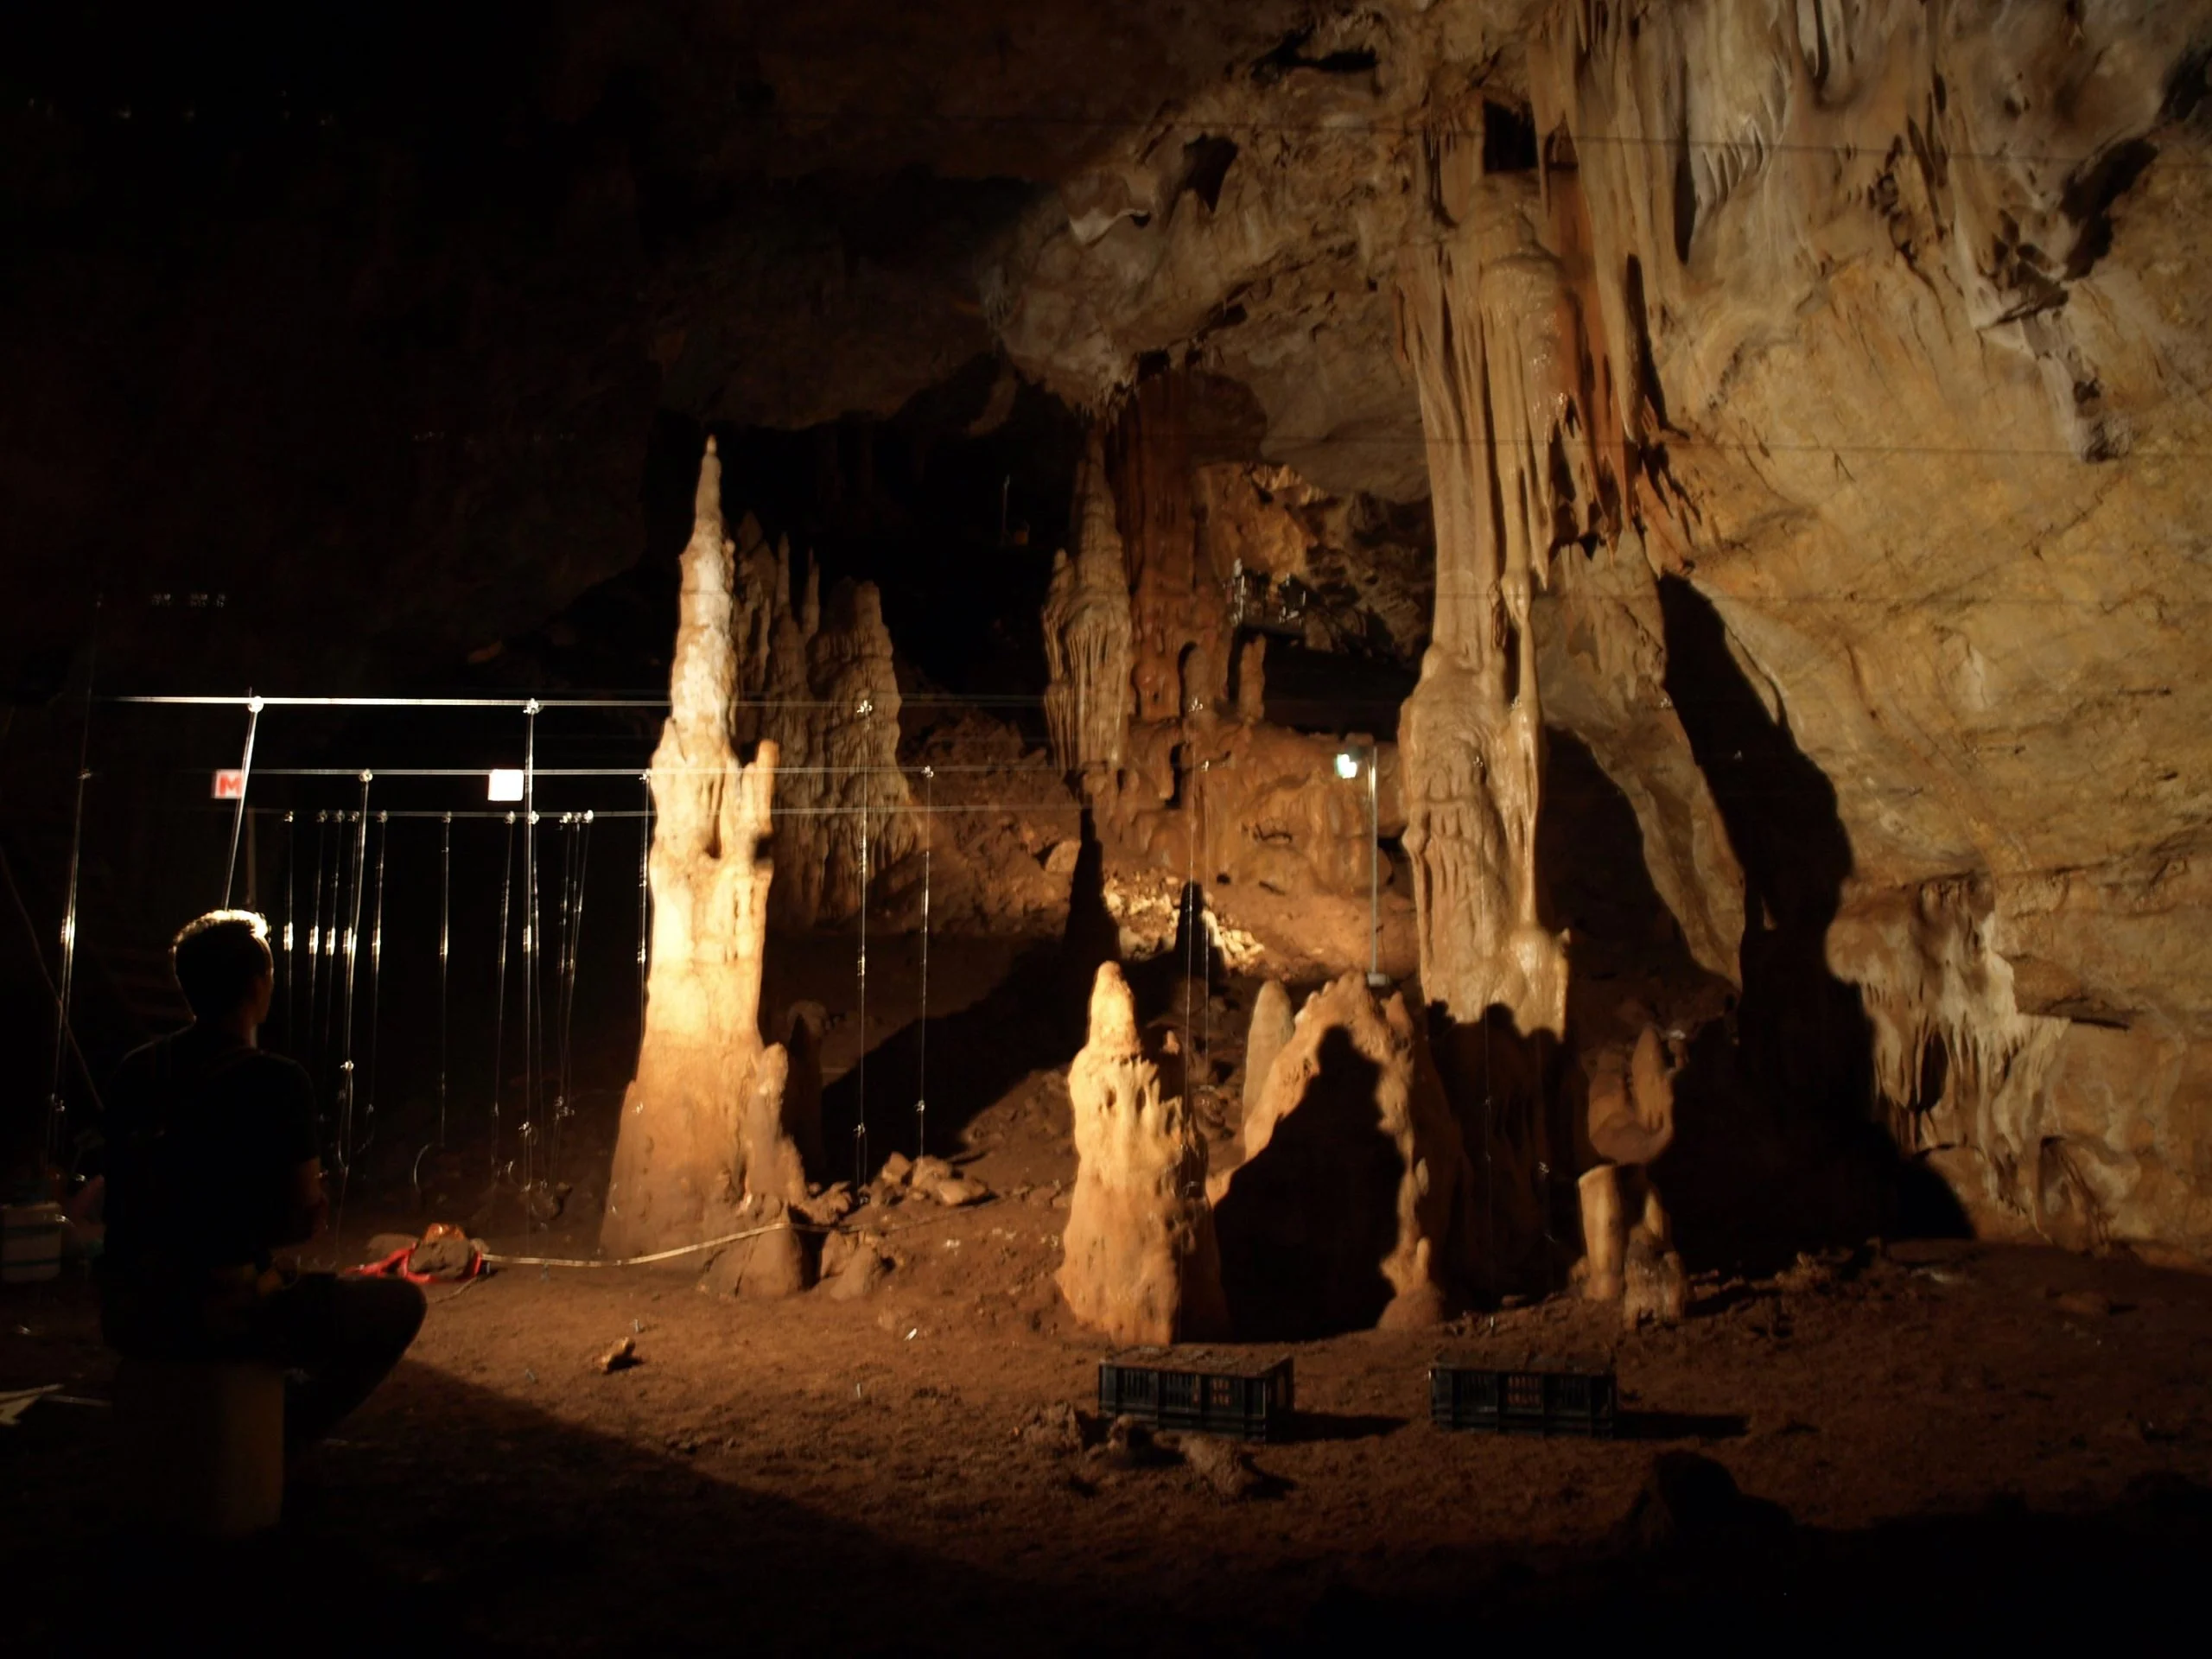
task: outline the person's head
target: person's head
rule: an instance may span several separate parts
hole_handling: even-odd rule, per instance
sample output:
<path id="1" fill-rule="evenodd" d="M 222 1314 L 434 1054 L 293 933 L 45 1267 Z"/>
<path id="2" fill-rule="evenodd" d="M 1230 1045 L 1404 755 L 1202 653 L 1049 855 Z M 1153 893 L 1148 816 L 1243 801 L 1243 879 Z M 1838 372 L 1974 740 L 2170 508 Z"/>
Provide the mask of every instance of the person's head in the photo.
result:
<path id="1" fill-rule="evenodd" d="M 175 977 L 198 1022 L 218 1025 L 245 1013 L 250 1024 L 257 1025 L 266 1017 L 274 987 L 273 958 L 267 943 L 268 925 L 260 914 L 242 910 L 217 910 L 188 922 L 174 938 L 171 954 Z"/>

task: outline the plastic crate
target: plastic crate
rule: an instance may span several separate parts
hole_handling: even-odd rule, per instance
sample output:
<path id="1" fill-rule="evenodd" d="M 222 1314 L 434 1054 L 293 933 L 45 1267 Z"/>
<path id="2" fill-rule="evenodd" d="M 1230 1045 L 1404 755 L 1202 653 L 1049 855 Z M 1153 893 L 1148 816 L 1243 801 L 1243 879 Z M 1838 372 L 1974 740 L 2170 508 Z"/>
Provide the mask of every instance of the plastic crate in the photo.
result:
<path id="1" fill-rule="evenodd" d="M 1101 1414 L 1109 1418 L 1127 1414 L 1160 1429 L 1200 1432 L 1260 1441 L 1283 1434 L 1295 1408 L 1291 1357 L 1258 1360 L 1230 1353 L 1152 1348 L 1124 1351 L 1101 1361 L 1098 1374 L 1098 1404 Z"/>
<path id="2" fill-rule="evenodd" d="M 1616 1431 L 1618 1411 L 1617 1375 L 1611 1370 L 1553 1369 L 1538 1366 L 1503 1369 L 1439 1361 L 1429 1371 L 1432 1421 L 1440 1427 L 1513 1433 L 1569 1434 L 1610 1439 Z"/>

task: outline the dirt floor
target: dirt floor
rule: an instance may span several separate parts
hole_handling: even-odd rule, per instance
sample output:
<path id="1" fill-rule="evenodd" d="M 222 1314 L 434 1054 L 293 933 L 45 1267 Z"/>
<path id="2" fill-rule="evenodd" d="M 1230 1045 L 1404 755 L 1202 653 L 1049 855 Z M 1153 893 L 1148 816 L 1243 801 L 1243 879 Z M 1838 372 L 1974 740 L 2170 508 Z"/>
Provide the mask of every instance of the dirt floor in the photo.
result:
<path id="1" fill-rule="evenodd" d="M 1249 1482 L 1215 1447 L 1116 1452 L 1093 1412 L 1101 1341 L 1071 1324 L 1051 1283 L 1071 1168 L 1063 1073 L 1030 1072 L 969 1124 L 957 1160 L 997 1196 L 960 1210 L 916 1198 L 855 1217 L 880 1230 L 897 1266 L 872 1296 L 747 1302 L 705 1294 L 685 1270 L 510 1267 L 474 1285 L 434 1287 L 424 1333 L 394 1380 L 303 1472 L 285 1529 L 264 1543 L 207 1557 L 135 1552 L 110 1481 L 109 1359 L 83 1278 L 0 1291 L 0 1389 L 65 1384 L 0 1433 L 0 1540 L 16 1588 L 10 1652 L 104 1650 L 149 1617 L 172 1632 L 221 1625 L 239 1640 L 384 1652 L 794 1651 L 1099 1652 L 1359 1649 L 1515 1624 L 1555 1633 L 1689 1619 L 1898 1630 L 1901 1618 L 2042 1635 L 2076 1620 L 2112 1638 L 2188 1602 L 2212 1541 L 2212 1280 L 2044 1250 L 1959 1243 L 1864 1247 L 1760 1282 L 1704 1276 L 1687 1325 L 1624 1335 L 1612 1312 L 1560 1298 L 1424 1333 L 1365 1332 L 1293 1346 L 1299 1415 L 1287 1440 L 1249 1449 Z M 1457 1352 L 1614 1358 L 1628 1414 L 1616 1440 L 1505 1440 L 1439 1430 L 1427 1421 L 1428 1362 Z M 492 1239 L 507 1254 L 588 1255 L 589 1215 L 572 1207 L 561 1225 Z M 423 1219 L 353 1206 L 337 1259 L 361 1253 L 369 1231 Z M 640 1363 L 604 1375 L 594 1358 L 627 1336 Z M 1682 1453 L 1725 1467 L 1743 1497 Z"/>

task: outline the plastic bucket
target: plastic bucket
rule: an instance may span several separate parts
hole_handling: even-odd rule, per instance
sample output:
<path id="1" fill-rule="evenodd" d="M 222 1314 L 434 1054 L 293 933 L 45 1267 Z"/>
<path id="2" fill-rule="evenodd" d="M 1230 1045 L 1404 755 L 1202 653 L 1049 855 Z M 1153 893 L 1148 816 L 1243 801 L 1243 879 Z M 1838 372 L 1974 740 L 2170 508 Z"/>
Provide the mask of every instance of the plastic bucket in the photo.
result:
<path id="1" fill-rule="evenodd" d="M 40 1204 L 0 1206 L 0 1283 L 28 1283 L 54 1280 L 59 1275 L 67 1223 L 59 1204 Z"/>

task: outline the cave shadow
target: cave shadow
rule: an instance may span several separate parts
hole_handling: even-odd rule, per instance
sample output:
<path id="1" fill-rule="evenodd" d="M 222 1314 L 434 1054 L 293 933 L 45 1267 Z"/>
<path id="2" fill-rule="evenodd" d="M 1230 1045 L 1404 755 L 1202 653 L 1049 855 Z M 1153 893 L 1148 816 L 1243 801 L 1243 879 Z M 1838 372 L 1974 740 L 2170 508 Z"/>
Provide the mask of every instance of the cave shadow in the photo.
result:
<path id="1" fill-rule="evenodd" d="M 1267 1145 L 1241 1165 L 1213 1212 L 1225 1295 L 1238 1339 L 1298 1341 L 1376 1325 L 1395 1293 L 1378 1267 L 1395 1246 L 1397 1192 L 1405 1170 L 1397 1146 L 1382 1129 L 1376 1098 L 1382 1068 L 1357 1051 L 1346 1033 L 1336 1028 L 1324 1036 L 1317 1055 L 1318 1068 L 1296 1106 L 1281 1119 Z"/>
<path id="2" fill-rule="evenodd" d="M 1571 1160 L 1571 1110 L 1580 1109 L 1559 1086 L 1563 1062 L 1559 1040 L 1547 1031 L 1522 1034 L 1510 1009 L 1493 1005 L 1478 1022 L 1455 1020 L 1440 1003 L 1427 1008 L 1427 1045 L 1466 1148 L 1465 1174 L 1455 1214 L 1450 1261 L 1467 1279 L 1466 1289 L 1491 1300 L 1510 1292 L 1552 1294 L 1565 1287 L 1570 1265 L 1580 1251 L 1580 1231 Z"/>
<path id="3" fill-rule="evenodd" d="M 1620 1412 L 1616 1420 L 1616 1439 L 1641 1441 L 1663 1441 L 1689 1440 L 1706 1441 L 1740 1439 L 1748 1433 L 1749 1417 L 1739 1414 L 1700 1414 L 1639 1410 Z"/>
<path id="4" fill-rule="evenodd" d="M 1872 1029 L 1857 989 L 1828 969 L 1824 946 L 1854 859 L 1833 784 L 1796 745 L 1784 714 L 1770 711 L 1730 648 L 1725 623 L 1714 606 L 1681 577 L 1658 582 L 1667 664 L 1664 683 L 1745 875 L 1745 928 L 1740 953 L 1741 996 L 1730 1029 L 1710 1025 L 1694 1040 L 1676 1084 L 1676 1138 L 1653 1168 L 1686 1257 L 1774 1266 L 1797 1251 L 1897 1234 L 1905 1221 L 1924 1232 L 1963 1230 L 1963 1211 L 1929 1173 L 1907 1162 L 1876 1113 Z"/>
<path id="5" fill-rule="evenodd" d="M 1276 1439 L 1279 1444 L 1333 1444 L 1383 1438 L 1408 1427 L 1412 1420 L 1407 1417 L 1378 1414 L 1344 1414 L 1316 1412 L 1301 1408 L 1292 1413 L 1288 1430 Z"/>
<path id="6" fill-rule="evenodd" d="M 525 1402 L 410 1361 L 314 1460 L 276 1530 L 235 1544 L 155 1540 L 138 1533 L 116 1466 L 111 1412 L 53 1408 L 28 1419 L 9 1443 L 11 1485 L 22 1497 L 0 1522 L 0 1545 L 40 1595 L 20 1599 L 8 1623 L 14 1652 L 138 1651 L 157 1628 L 165 1650 L 289 1652 L 308 1630 L 327 1651 L 351 1653 L 721 1652 L 736 1628 L 763 1652 L 1027 1652 L 1045 1630 L 1053 1649 L 1119 1659 L 1138 1631 L 1148 1648 L 1191 1628 L 1191 1616 L 1148 1606 L 1141 1585 L 1055 1569 L 1048 1547 L 1030 1565 L 985 1569 L 930 1548 L 930 1525 L 876 1529 L 810 1509 L 772 1489 L 782 1449 L 760 1459 L 696 1460 L 568 1422 Z M 881 1476 L 885 1509 L 918 1503 L 912 1472 Z"/>
<path id="7" fill-rule="evenodd" d="M 942 1157 L 959 1147 L 965 1128 L 1020 1078 L 1036 1071 L 1065 1066 L 1086 1041 L 1090 999 L 1097 969 L 1117 957 L 1118 926 L 1105 903 L 1103 849 L 1088 804 L 1080 816 L 1078 855 L 1071 885 L 1068 918 L 1058 943 L 1040 943 L 1016 957 L 1000 983 L 982 1000 L 955 1014 L 930 1016 L 925 1037 L 918 1019 L 899 1028 L 868 1051 L 865 1067 L 855 1066 L 821 1090 L 821 1116 L 830 1175 L 842 1177 L 842 1165 L 861 1116 L 863 1072 L 871 1167 L 893 1150 L 915 1156 L 923 1129 L 914 1109 L 927 1084 L 926 1150 Z"/>

